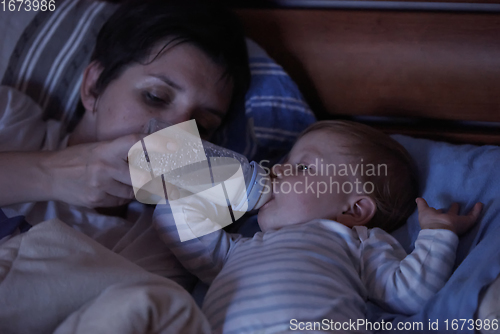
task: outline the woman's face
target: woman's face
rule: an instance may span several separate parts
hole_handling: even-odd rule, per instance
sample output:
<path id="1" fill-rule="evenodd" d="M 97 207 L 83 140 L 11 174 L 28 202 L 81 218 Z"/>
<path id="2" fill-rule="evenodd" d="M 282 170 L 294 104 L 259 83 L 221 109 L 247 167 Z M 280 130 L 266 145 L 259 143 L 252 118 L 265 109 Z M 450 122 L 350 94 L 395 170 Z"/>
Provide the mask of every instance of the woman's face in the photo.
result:
<path id="1" fill-rule="evenodd" d="M 209 139 L 221 123 L 230 105 L 233 87 L 231 81 L 221 77 L 225 69 L 215 64 L 197 47 L 187 43 L 183 43 L 172 47 L 168 47 L 153 61 L 146 64 L 133 64 L 127 67 L 118 78 L 110 82 L 103 92 L 98 96 L 91 94 L 91 90 L 85 91 L 86 85 L 90 89 L 97 79 L 101 68 L 94 63 L 90 65 L 85 74 L 82 89 L 82 101 L 86 110 L 84 117 L 73 134 L 76 138 L 69 139 L 75 143 L 109 140 L 133 133 L 143 133 L 151 118 L 174 124 L 195 118 L 202 138 Z M 163 45 L 153 52 L 153 58 Z"/>

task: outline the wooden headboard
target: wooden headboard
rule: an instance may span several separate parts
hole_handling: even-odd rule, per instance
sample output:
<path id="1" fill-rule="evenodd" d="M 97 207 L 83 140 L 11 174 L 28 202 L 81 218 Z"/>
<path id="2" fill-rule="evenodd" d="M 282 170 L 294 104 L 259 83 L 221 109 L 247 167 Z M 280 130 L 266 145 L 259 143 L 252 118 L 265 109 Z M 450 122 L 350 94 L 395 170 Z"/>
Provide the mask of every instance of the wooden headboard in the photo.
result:
<path id="1" fill-rule="evenodd" d="M 390 133 L 395 132 L 457 142 L 500 144 L 500 13 L 473 12 L 319 9 L 301 8 L 240 8 L 235 10 L 242 20 L 248 36 L 260 44 L 292 77 L 319 118 L 354 118 L 377 126 Z"/>

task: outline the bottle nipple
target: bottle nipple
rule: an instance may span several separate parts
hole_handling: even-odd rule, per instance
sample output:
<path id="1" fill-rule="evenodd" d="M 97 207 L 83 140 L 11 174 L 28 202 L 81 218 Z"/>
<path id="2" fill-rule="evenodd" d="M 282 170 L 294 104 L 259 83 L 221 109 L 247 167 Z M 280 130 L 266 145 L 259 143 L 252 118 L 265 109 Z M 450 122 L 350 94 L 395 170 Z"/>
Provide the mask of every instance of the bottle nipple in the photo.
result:
<path id="1" fill-rule="evenodd" d="M 270 177 L 268 173 L 257 163 L 253 161 L 250 164 L 252 168 L 252 175 L 248 187 L 247 197 L 248 201 L 248 207 L 247 211 L 254 210 L 259 208 L 265 204 L 271 198 L 272 194 L 272 190 Z"/>
<path id="2" fill-rule="evenodd" d="M 265 178 L 265 182 L 263 179 L 264 184 L 263 188 L 261 190 L 261 194 L 255 205 L 253 209 L 255 210 L 260 208 L 270 200 L 272 196 L 272 187 L 271 180 L 269 176 L 268 176 L 266 177 Z"/>

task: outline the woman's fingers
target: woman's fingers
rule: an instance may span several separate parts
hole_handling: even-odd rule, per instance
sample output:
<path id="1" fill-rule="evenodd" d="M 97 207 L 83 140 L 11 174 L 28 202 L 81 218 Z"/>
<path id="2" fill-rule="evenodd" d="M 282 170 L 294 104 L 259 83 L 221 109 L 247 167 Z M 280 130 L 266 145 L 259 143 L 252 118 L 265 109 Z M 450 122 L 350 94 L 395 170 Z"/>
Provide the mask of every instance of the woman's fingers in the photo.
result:
<path id="1" fill-rule="evenodd" d="M 118 138 L 106 143 L 106 149 L 105 147 L 106 152 L 112 154 L 109 156 L 118 157 L 127 163 L 129 150 L 137 143 L 141 141 L 147 134 L 132 134 Z M 142 150 L 142 148 L 139 144 L 139 150 Z"/>
<path id="2" fill-rule="evenodd" d="M 134 197 L 127 156 L 129 151 L 134 144 L 142 139 L 146 135 L 140 134 L 134 134 L 121 137 L 111 141 L 105 142 L 97 143 L 91 154 L 87 160 L 87 180 L 86 185 L 90 200 L 89 206 L 94 207 L 105 207 L 119 205 L 130 202 Z"/>
<path id="3" fill-rule="evenodd" d="M 100 201 L 99 205 L 95 206 L 96 207 L 114 207 L 124 205 L 130 203 L 130 199 L 123 198 L 111 195 L 108 194 L 107 196 L 102 199 L 102 201 Z"/>
<path id="4" fill-rule="evenodd" d="M 141 140 L 147 135 L 143 134 L 134 134 L 121 137 L 111 141 L 76 145 L 54 153 L 47 164 L 52 171 L 53 179 L 54 197 L 71 204 L 89 207 L 104 207 L 120 205 L 130 202 L 134 197 L 134 191 L 132 184 L 131 172 L 135 170 L 135 175 L 142 183 L 136 187 L 136 192 L 143 186 L 150 183 L 152 177 L 146 168 L 129 168 L 128 155 L 131 148 L 135 147 L 139 154 L 144 154 L 143 147 Z M 165 144 L 167 152 L 173 152 L 178 147 L 167 142 L 157 142 L 152 145 L 159 150 Z M 165 197 L 161 183 L 145 190 L 153 191 L 158 198 Z"/>
<path id="5" fill-rule="evenodd" d="M 106 192 L 108 195 L 130 201 L 130 200 L 134 199 L 134 193 L 132 187 L 126 184 L 116 181 L 112 181 L 108 187 L 107 188 Z"/>
<path id="6" fill-rule="evenodd" d="M 143 139 L 144 146 L 145 146 L 147 151 L 151 153 L 169 154 L 173 154 L 179 149 L 181 145 L 175 139 L 171 137 L 168 133 L 156 132 Z"/>
<path id="7" fill-rule="evenodd" d="M 151 158 L 153 154 L 171 154 L 176 152 L 179 148 L 178 143 L 166 134 L 157 132 L 146 137 L 144 135 L 134 136 L 127 136 L 114 140 L 108 149 L 114 149 L 116 154 L 122 154 L 126 151 L 128 157 L 127 162 L 121 160 L 117 158 L 113 160 L 118 163 L 113 166 L 117 169 L 110 176 L 115 180 L 123 184 L 133 186 L 129 189 L 138 201 L 149 204 L 156 204 L 158 199 L 165 198 L 165 192 L 163 188 L 163 184 L 159 178 L 150 171 L 151 169 L 156 170 L 162 166 L 154 166 L 160 162 Z M 124 190 L 115 188 L 114 190 L 109 190 L 108 193 L 120 197 Z M 148 153 L 144 152 L 145 148 Z"/>
<path id="8" fill-rule="evenodd" d="M 108 143 L 104 144 L 100 152 L 100 158 L 106 160 L 112 168 L 109 171 L 109 177 L 121 183 L 132 186 L 131 174 L 129 168 L 129 156 L 131 156 L 132 147 L 134 150 L 133 155 L 143 155 L 143 150 L 140 141 L 144 138 L 145 134 L 134 134 L 118 138 Z"/>

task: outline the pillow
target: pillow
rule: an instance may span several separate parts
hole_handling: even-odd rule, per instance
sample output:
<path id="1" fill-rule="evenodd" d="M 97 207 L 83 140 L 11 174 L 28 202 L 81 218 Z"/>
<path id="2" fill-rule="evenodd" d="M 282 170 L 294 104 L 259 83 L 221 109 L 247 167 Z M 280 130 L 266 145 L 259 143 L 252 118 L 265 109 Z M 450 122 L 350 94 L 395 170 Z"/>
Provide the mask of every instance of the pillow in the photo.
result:
<path id="1" fill-rule="evenodd" d="M 86 0 L 72 1 L 57 1 L 57 9 L 53 12 L 38 12 L 35 17 L 31 14 L 23 19 L 26 23 L 10 28 L 16 30 L 3 37 L 1 57 L 5 58 L 6 49 L 10 51 L 9 58 L 1 63 L 7 64 L 1 84 L 14 87 L 31 97 L 44 111 L 44 117 L 60 120 L 64 124 L 64 128 L 69 128 L 76 123 L 75 111 L 79 98 L 79 90 L 83 71 L 89 62 L 97 34 L 104 23 L 118 6 L 114 4 Z M 245 155 L 251 160 L 258 160 L 281 156 L 290 149 L 298 134 L 308 125 L 315 121 L 315 117 L 305 102 L 296 85 L 286 73 L 254 42 L 247 41 L 252 78 L 250 88 L 246 95 L 245 105 L 240 105 L 232 113 L 226 124 L 216 135 L 214 141 L 219 144 Z M 16 43 L 11 36 L 20 36 Z"/>
<path id="2" fill-rule="evenodd" d="M 432 207 L 446 209 L 454 202 L 458 202 L 461 206 L 461 213 L 468 212 L 476 202 L 482 202 L 484 206 L 480 221 L 466 234 L 461 237 L 456 262 L 457 266 L 462 262 L 466 255 L 491 232 L 500 226 L 500 172 L 498 168 L 500 164 L 500 147 L 492 146 L 456 145 L 424 139 L 418 139 L 400 135 L 394 135 L 393 138 L 405 147 L 413 158 L 417 166 L 420 185 L 420 193 Z M 409 219 L 407 224 L 397 231 L 394 234 L 408 251 L 413 248 L 413 244 L 420 230 L 417 211 Z"/>
<path id="3" fill-rule="evenodd" d="M 251 40 L 247 39 L 251 76 L 250 86 L 245 97 L 245 105 L 238 108 L 229 121 L 216 136 L 215 142 L 223 146 L 245 155 L 250 160 L 254 160 L 264 164 L 269 163 L 268 159 L 275 161 L 290 150 L 299 134 L 309 125 L 315 122 L 316 118 L 303 98 L 297 86 L 280 65 L 276 64 L 261 47 Z"/>
<path id="4" fill-rule="evenodd" d="M 89 62 L 95 39 L 101 27 L 116 8 L 114 4 L 81 0 L 77 1 L 65 1 L 57 1 L 56 10 L 52 12 L 48 11 L 39 11 L 25 27 L 11 54 L 2 79 L 2 85 L 14 87 L 32 98 L 43 110 L 45 119 L 51 118 L 61 120 L 66 128 L 73 120 L 74 113 L 79 99 L 79 90 L 83 71 Z M 4 40 L 2 44 L 7 44 L 9 40 Z M 12 45 L 7 46 L 12 50 Z"/>
<path id="5" fill-rule="evenodd" d="M 20 39 L 25 28 L 37 13 L 34 11 L 15 11 L 11 12 L 0 10 L 0 31 L 2 31 L 2 36 L 0 40 L 0 78 L 3 77 L 11 56 L 19 39 Z"/>
<path id="6" fill-rule="evenodd" d="M 420 180 L 420 193 L 432 207 L 446 209 L 455 201 L 461 205 L 460 213 L 467 213 L 477 201 L 482 202 L 484 206 L 479 222 L 469 231 L 460 238 L 455 265 L 456 269 L 447 284 L 427 303 L 422 311 L 411 317 L 396 316 L 382 313 L 376 308 L 372 308 L 374 319 L 393 320 L 394 327 L 398 321 L 422 321 L 426 327 L 429 321 L 439 320 L 440 330 L 445 330 L 445 320 L 460 319 L 474 319 L 480 294 L 500 273 L 500 201 L 500 147 L 492 146 L 455 145 L 423 139 L 417 139 L 400 135 L 392 136 L 407 149 L 416 163 Z M 420 229 L 416 211 L 409 219 L 407 224 L 393 233 L 406 249 L 410 252 Z"/>

